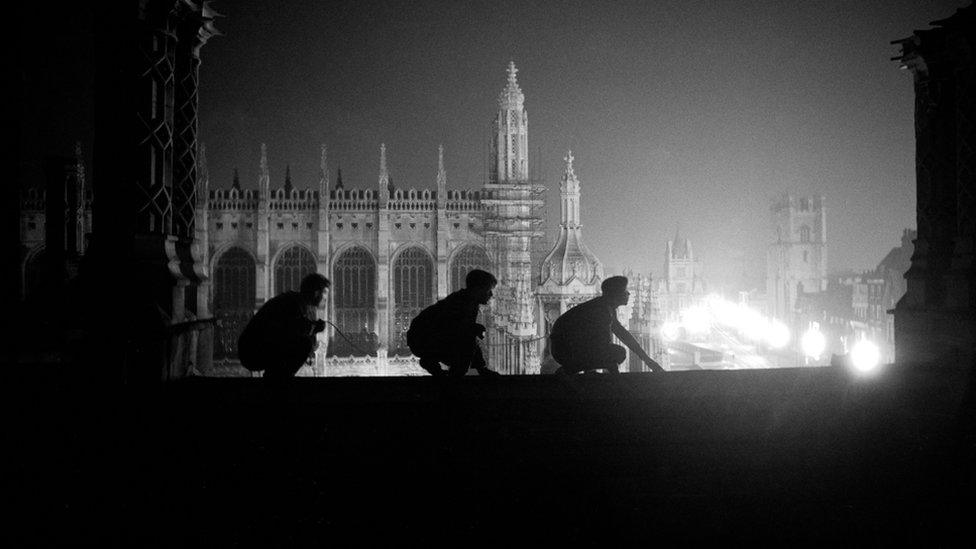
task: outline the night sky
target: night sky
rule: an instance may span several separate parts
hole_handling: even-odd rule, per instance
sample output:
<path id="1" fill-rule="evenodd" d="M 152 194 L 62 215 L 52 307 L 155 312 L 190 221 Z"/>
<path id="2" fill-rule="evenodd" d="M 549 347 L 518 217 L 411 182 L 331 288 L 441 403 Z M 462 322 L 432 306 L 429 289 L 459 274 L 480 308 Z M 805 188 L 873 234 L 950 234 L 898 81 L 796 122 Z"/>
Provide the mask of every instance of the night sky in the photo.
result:
<path id="1" fill-rule="evenodd" d="M 282 185 L 287 164 L 297 188 L 317 186 L 320 143 L 328 145 L 333 179 L 340 164 L 346 188 L 376 187 L 379 143 L 386 142 L 391 175 L 397 187 L 434 188 L 438 143 L 444 143 L 449 188 L 473 188 L 485 183 L 488 130 L 510 59 L 516 63 L 529 117 L 530 171 L 550 186 L 549 220 L 558 221 L 558 183 L 566 150 L 572 148 L 581 184 L 585 240 L 611 273 L 630 268 L 661 274 L 665 243 L 679 225 L 701 260 L 711 289 L 761 285 L 770 230 L 768 204 L 783 192 L 824 194 L 827 200 L 829 269 L 871 268 L 899 241 L 902 229 L 916 225 L 912 77 L 890 59 L 899 49 L 890 43 L 951 14 L 967 0 L 747 2 L 383 2 L 213 2 L 221 32 L 202 49 L 199 137 L 206 145 L 213 187 L 229 187 L 236 167 L 244 187 L 256 188 L 260 143 L 267 142 L 273 187 Z M 29 100 L 25 112 L 37 122 L 21 129 L 24 150 L 38 142 L 57 153 L 79 137 L 90 156 L 90 114 L 74 94 L 29 81 L 21 88 Z M 47 48 L 85 62 L 85 49 L 70 49 L 70 31 Z M 82 69 L 60 78 L 82 92 L 92 81 Z M 31 159 L 21 159 L 21 179 L 31 179 Z"/>

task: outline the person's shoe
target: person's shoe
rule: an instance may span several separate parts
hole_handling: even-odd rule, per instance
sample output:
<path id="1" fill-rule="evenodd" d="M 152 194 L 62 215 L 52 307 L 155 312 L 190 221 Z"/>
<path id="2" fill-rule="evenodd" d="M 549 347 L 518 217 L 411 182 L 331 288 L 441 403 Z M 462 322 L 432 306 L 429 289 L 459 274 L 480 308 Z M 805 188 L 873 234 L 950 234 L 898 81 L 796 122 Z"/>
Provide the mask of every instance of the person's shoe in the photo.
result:
<path id="1" fill-rule="evenodd" d="M 431 359 L 425 359 L 421 358 L 418 364 L 425 370 L 433 376 L 438 377 L 443 376 L 445 372 L 441 367 L 439 362 L 435 360 Z"/>
<path id="2" fill-rule="evenodd" d="M 479 376 L 494 377 L 500 377 L 501 375 L 499 372 L 491 370 L 487 368 L 478 369 Z"/>

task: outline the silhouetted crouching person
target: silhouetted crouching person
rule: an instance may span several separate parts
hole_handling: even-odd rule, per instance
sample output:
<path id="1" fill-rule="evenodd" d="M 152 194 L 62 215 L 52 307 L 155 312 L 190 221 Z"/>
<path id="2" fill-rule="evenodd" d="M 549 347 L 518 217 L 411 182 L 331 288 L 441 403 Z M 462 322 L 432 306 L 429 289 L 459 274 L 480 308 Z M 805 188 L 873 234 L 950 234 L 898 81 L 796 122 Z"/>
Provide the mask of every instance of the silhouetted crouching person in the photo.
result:
<path id="1" fill-rule="evenodd" d="M 554 322 L 550 337 L 552 356 L 561 366 L 555 374 L 577 373 L 586 370 L 605 369 L 612 373 L 618 373 L 618 365 L 626 359 L 626 349 L 612 343 L 611 334 L 617 336 L 631 351 L 635 353 L 655 372 L 664 372 L 663 368 L 643 351 L 635 338 L 616 319 L 616 308 L 628 303 L 630 294 L 627 290 L 627 277 L 615 276 L 604 280 L 601 286 L 602 295 L 574 307 L 562 315 Z"/>
<path id="2" fill-rule="evenodd" d="M 325 322 L 317 319 L 316 310 L 321 304 L 325 291 L 332 285 L 327 278 L 317 273 L 311 273 L 302 280 L 299 292 L 285 292 L 266 302 L 249 322 L 238 339 L 238 352 L 241 363 L 250 371 L 264 371 L 264 378 L 281 379 L 293 377 L 316 349 L 316 334 L 324 330 Z"/>
<path id="3" fill-rule="evenodd" d="M 436 377 L 445 374 L 440 364 L 448 365 L 450 376 L 464 376 L 472 366 L 481 375 L 500 375 L 487 368 L 478 339 L 484 337 L 485 327 L 476 322 L 479 306 L 486 304 L 492 296 L 492 290 L 497 283 L 496 277 L 482 270 L 472 270 L 467 274 L 464 289 L 455 292 L 425 309 L 412 320 L 407 335 L 408 345 L 412 353 L 420 358 L 420 366 Z"/>

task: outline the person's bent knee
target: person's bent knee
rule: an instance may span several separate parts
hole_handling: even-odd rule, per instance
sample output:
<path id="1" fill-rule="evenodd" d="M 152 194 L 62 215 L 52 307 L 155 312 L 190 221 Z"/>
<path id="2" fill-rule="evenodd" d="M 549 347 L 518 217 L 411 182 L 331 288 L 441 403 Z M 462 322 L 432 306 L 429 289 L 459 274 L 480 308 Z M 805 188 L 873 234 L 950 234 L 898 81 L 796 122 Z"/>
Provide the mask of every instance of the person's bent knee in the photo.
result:
<path id="1" fill-rule="evenodd" d="M 609 360 L 614 364 L 618 365 L 622 363 L 626 360 L 627 355 L 626 351 L 622 346 L 616 345 L 610 345 L 607 355 Z"/>

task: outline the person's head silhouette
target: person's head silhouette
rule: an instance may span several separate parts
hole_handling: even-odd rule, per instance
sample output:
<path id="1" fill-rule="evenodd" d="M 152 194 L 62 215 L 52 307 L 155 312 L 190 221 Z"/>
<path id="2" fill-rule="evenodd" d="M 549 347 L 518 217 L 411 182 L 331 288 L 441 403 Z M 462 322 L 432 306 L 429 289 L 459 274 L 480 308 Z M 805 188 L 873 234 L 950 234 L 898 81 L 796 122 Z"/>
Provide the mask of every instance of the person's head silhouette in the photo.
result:
<path id="1" fill-rule="evenodd" d="M 623 276 L 613 276 L 604 280 L 601 284 L 601 291 L 603 296 L 608 299 L 613 306 L 617 306 L 626 305 L 629 301 L 630 294 L 627 289 L 628 279 Z"/>
<path id="2" fill-rule="evenodd" d="M 477 302 L 482 305 L 487 304 L 488 300 L 493 296 L 492 290 L 497 283 L 496 277 L 490 273 L 479 269 L 473 269 L 467 275 L 465 281 L 466 289 L 474 295 Z"/>
<path id="3" fill-rule="evenodd" d="M 331 285 L 329 279 L 318 273 L 311 273 L 303 278 L 300 285 L 300 293 L 307 302 L 315 307 L 319 307 L 326 291 Z"/>

